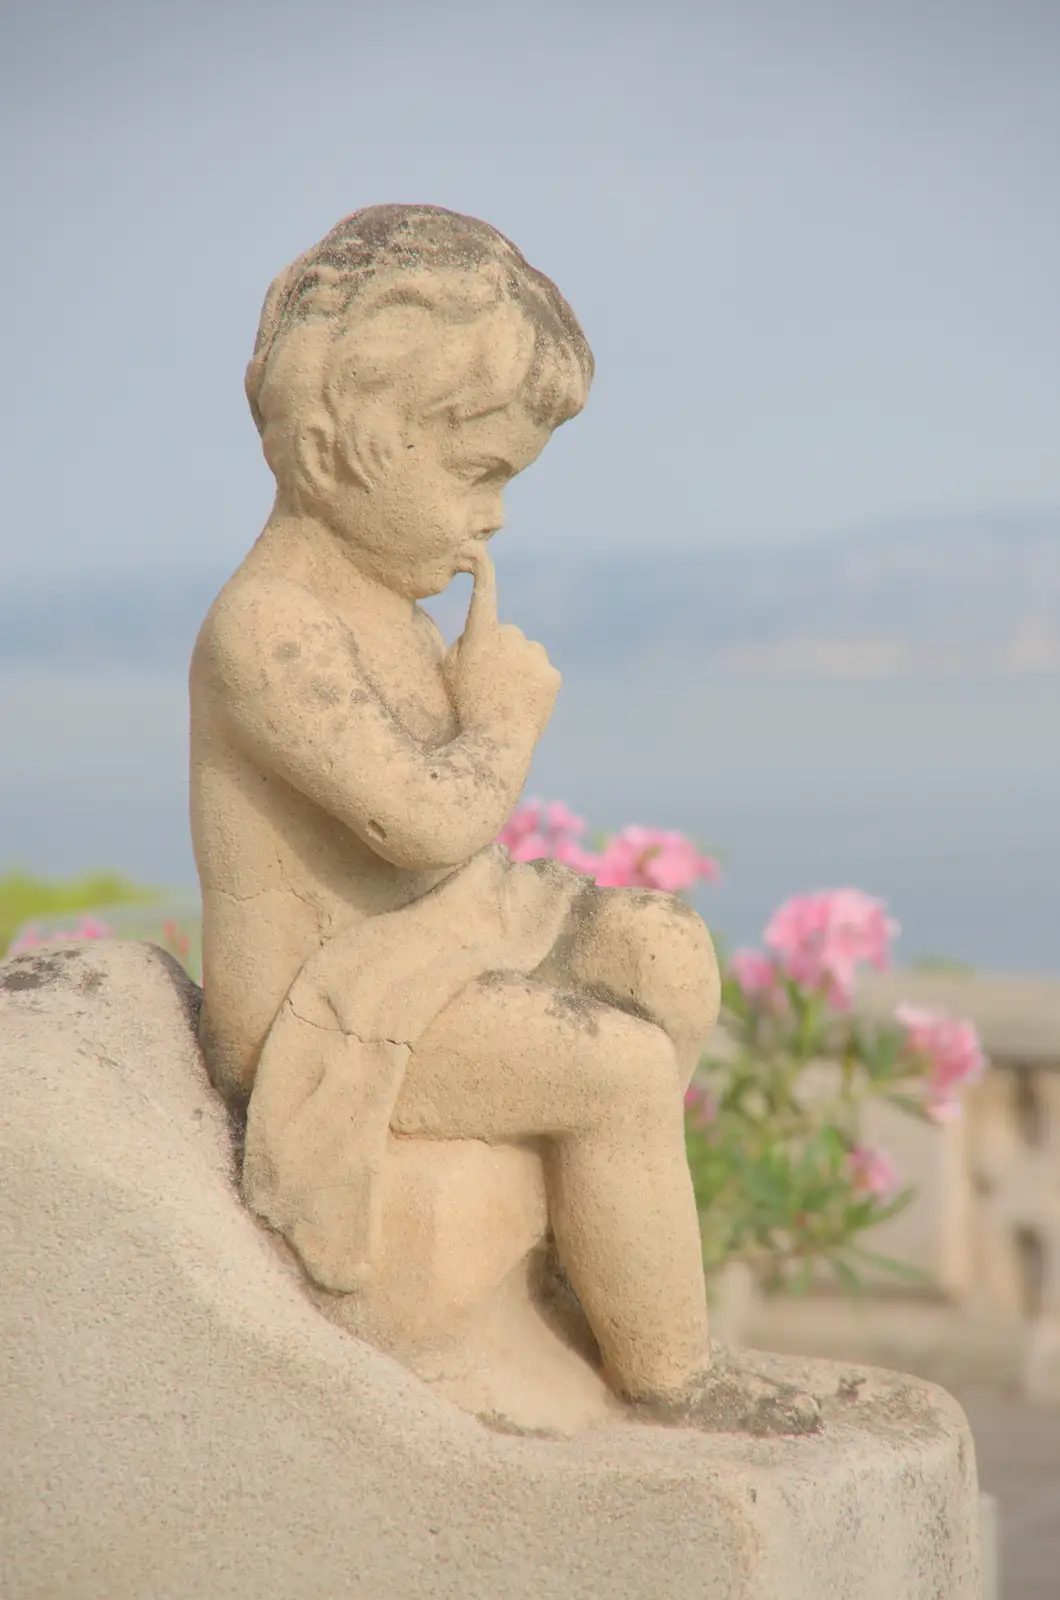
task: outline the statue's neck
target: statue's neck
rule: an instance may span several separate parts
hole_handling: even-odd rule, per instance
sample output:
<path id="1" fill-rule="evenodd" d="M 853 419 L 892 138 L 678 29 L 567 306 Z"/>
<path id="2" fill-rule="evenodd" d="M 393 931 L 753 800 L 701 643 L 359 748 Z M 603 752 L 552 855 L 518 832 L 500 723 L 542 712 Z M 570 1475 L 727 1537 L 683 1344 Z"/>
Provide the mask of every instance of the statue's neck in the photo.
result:
<path id="1" fill-rule="evenodd" d="M 352 613 L 386 628 L 406 628 L 413 623 L 415 601 L 389 587 L 383 580 L 358 563 L 356 546 L 341 539 L 325 524 L 312 517 L 277 508 L 252 551 L 253 564 L 279 572 L 302 583 L 324 601 L 335 606 L 343 614 Z"/>

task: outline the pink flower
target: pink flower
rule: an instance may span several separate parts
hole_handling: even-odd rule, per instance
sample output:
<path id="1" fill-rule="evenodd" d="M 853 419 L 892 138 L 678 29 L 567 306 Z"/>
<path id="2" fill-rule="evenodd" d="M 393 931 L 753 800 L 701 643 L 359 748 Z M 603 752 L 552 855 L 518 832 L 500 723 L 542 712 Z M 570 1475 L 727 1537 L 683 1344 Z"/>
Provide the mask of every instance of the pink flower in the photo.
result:
<path id="1" fill-rule="evenodd" d="M 902 1003 L 896 1010 L 896 1019 L 906 1031 L 908 1048 L 915 1055 L 925 1060 L 928 1066 L 927 1109 L 937 1122 L 949 1122 L 960 1116 L 960 1090 L 980 1077 L 985 1067 L 985 1058 L 977 1032 L 972 1024 L 955 1019 L 942 1012 Z"/>
<path id="2" fill-rule="evenodd" d="M 514 860 L 536 859 L 536 854 L 544 854 L 544 836 L 539 830 L 542 808 L 541 802 L 531 800 L 513 811 L 497 837 L 498 841 L 507 848 Z M 528 844 L 536 853 L 529 856 L 522 853 Z M 539 843 L 543 847 L 539 850 L 535 849 Z"/>
<path id="3" fill-rule="evenodd" d="M 853 1187 L 856 1192 L 886 1199 L 894 1195 L 900 1187 L 900 1179 L 894 1163 L 886 1152 L 863 1146 L 854 1146 L 847 1156 L 847 1170 Z"/>
<path id="4" fill-rule="evenodd" d="M 532 829 L 516 838 L 506 839 L 501 837 L 500 842 L 505 843 L 513 860 L 525 862 L 545 857 L 549 854 L 548 843 L 544 835 Z"/>
<path id="5" fill-rule="evenodd" d="M 513 860 L 525 862 L 547 857 L 594 877 L 600 886 L 639 887 L 675 893 L 689 887 L 697 878 L 715 879 L 720 875 L 716 861 L 701 854 L 691 842 L 678 832 L 630 826 L 611 838 L 600 855 L 585 848 L 582 841 L 587 825 L 562 802 L 545 803 L 530 799 L 513 812 L 497 840 L 507 848 Z"/>
<path id="6" fill-rule="evenodd" d="M 752 949 L 740 949 L 734 952 L 729 962 L 730 972 L 747 998 L 768 995 L 777 985 L 777 975 L 774 963 L 767 955 Z"/>
<path id="7" fill-rule="evenodd" d="M 716 1103 L 710 1093 L 700 1085 L 692 1084 L 685 1093 L 684 1100 L 685 1113 L 691 1126 L 700 1129 L 708 1126 L 715 1120 L 717 1113 Z"/>
<path id="8" fill-rule="evenodd" d="M 897 923 L 887 917 L 883 903 L 859 891 L 849 888 L 793 897 L 777 908 L 765 931 L 764 942 L 777 954 L 785 975 L 804 987 L 824 992 L 838 1009 L 848 1009 L 858 967 L 864 963 L 884 970 L 890 963 L 890 942 L 899 932 Z"/>
<path id="9" fill-rule="evenodd" d="M 600 858 L 595 853 L 585 850 L 576 840 L 567 839 L 557 841 L 548 852 L 551 857 L 562 864 L 587 875 L 594 875 Z"/>
<path id="10" fill-rule="evenodd" d="M 182 961 L 190 954 L 190 937 L 179 928 L 175 920 L 169 919 L 163 924 L 163 938 L 165 942 L 165 947 Z"/>
<path id="11" fill-rule="evenodd" d="M 508 849 L 513 860 L 523 862 L 549 857 L 586 871 L 581 865 L 582 858 L 588 859 L 577 842 L 585 830 L 586 824 L 561 802 L 545 804 L 538 800 L 529 800 L 514 811 L 496 839 Z"/>
<path id="12" fill-rule="evenodd" d="M 550 802 L 544 808 L 545 821 L 549 831 L 553 836 L 578 837 L 583 836 L 587 825 L 585 820 L 571 812 L 563 802 Z"/>
<path id="13" fill-rule="evenodd" d="M 53 935 L 60 939 L 92 939 L 114 937 L 114 930 L 110 926 L 86 914 L 82 918 L 77 928 L 71 932 Z"/>
<path id="14" fill-rule="evenodd" d="M 720 875 L 717 862 L 701 853 L 690 840 L 678 832 L 629 826 L 609 840 L 597 862 L 594 874 L 599 885 L 637 887 L 677 893 L 688 888 L 699 878 L 714 882 Z"/>

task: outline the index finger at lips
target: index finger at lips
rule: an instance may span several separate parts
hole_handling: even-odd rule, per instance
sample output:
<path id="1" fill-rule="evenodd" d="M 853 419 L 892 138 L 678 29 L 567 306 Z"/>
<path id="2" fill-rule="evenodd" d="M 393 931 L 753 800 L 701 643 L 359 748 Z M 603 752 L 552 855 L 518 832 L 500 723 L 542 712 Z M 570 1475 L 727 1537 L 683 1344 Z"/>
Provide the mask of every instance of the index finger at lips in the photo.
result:
<path id="1" fill-rule="evenodd" d="M 488 630 L 496 629 L 498 623 L 496 577 L 495 568 L 489 555 L 484 551 L 476 558 L 473 570 L 474 586 L 463 637 L 469 639 Z"/>

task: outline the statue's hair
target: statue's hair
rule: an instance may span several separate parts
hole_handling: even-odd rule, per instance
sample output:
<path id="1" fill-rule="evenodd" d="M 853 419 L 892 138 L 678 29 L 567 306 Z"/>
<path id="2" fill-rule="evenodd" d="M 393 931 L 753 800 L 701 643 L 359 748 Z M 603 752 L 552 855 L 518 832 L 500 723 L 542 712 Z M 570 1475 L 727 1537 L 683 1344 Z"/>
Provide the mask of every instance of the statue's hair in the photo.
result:
<path id="1" fill-rule="evenodd" d="M 441 338 L 451 346 L 454 360 L 445 366 L 448 392 L 431 396 L 432 409 L 459 408 L 458 393 L 471 380 L 481 396 L 484 370 L 508 367 L 502 383 L 506 399 L 516 392 L 535 419 L 553 428 L 582 410 L 593 375 L 593 356 L 574 314 L 553 283 L 532 267 L 505 235 L 476 219 L 428 205 L 381 205 L 350 214 L 274 280 L 266 296 L 253 355 L 246 372 L 246 393 L 255 422 L 264 439 L 272 411 L 288 409 L 275 391 L 317 383 L 324 398 L 334 403 L 336 383 L 310 369 L 320 365 L 308 355 L 325 335 L 325 347 L 345 356 L 347 374 L 362 393 L 387 389 L 401 370 L 410 371 L 425 338 Z"/>

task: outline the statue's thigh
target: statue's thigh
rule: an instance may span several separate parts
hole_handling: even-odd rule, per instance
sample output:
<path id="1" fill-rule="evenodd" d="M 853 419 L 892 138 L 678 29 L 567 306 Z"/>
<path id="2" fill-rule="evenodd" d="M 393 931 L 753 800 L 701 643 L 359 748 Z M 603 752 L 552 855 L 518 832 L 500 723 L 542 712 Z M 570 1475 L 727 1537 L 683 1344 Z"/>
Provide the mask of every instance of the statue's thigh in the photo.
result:
<path id="1" fill-rule="evenodd" d="M 431 1137 L 506 1140 L 538 1136 L 561 1136 L 593 1132 L 621 1118 L 651 1117 L 656 1110 L 668 1116 L 675 1085 L 674 1046 L 660 1028 L 586 995 L 560 990 L 518 975 L 496 974 L 472 983 L 442 1011 L 413 1048 L 392 1121 L 395 1132 Z"/>

